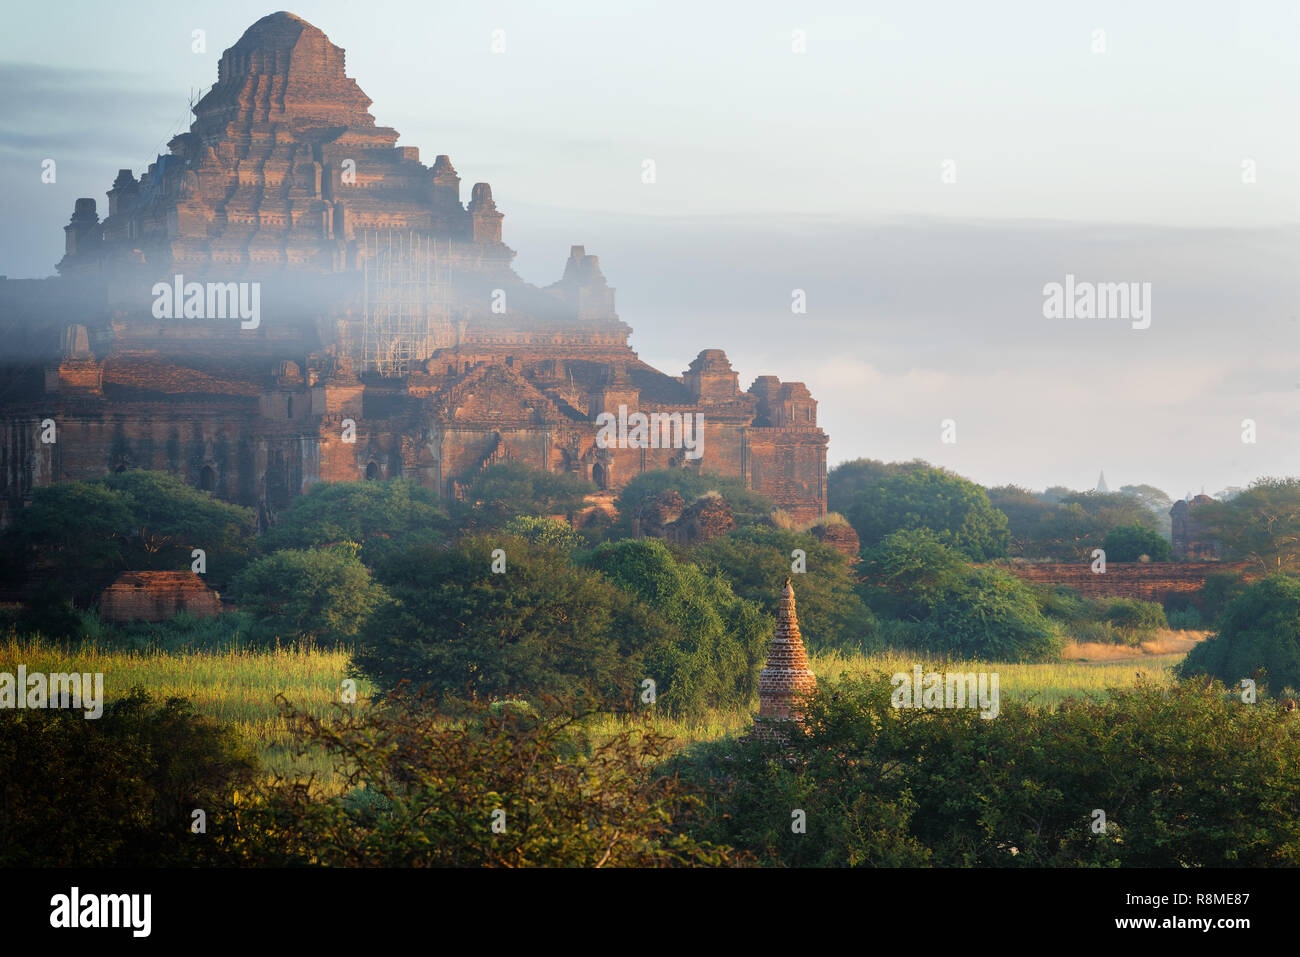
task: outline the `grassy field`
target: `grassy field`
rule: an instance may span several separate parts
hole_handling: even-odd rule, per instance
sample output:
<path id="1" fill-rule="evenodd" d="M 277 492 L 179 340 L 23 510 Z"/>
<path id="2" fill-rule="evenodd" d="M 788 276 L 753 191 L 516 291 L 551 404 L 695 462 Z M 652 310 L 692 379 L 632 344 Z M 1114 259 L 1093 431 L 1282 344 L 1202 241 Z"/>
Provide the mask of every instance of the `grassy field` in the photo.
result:
<path id="1" fill-rule="evenodd" d="M 274 701 L 279 692 L 298 707 L 324 717 L 339 703 L 349 657 L 342 650 L 282 648 L 262 651 L 239 650 L 220 652 L 191 651 L 182 653 L 105 650 L 89 642 L 67 651 L 55 645 L 11 638 L 0 643 L 0 671 L 14 672 L 21 663 L 31 672 L 76 672 L 104 673 L 105 699 L 112 700 L 139 684 L 158 700 L 177 695 L 190 698 L 201 713 L 238 727 L 245 740 L 255 748 L 270 773 L 315 772 L 325 781 L 333 776 L 326 760 L 309 756 L 295 760 L 290 753 L 290 737 Z M 363 704 L 372 687 L 360 680 L 357 689 L 359 702 Z"/>
<path id="2" fill-rule="evenodd" d="M 182 696 L 192 699 L 201 713 L 234 725 L 257 751 L 269 773 L 316 773 L 320 781 L 333 781 L 333 770 L 323 755 L 292 756 L 289 735 L 274 700 L 281 692 L 295 705 L 323 717 L 340 703 L 342 681 L 347 675 L 348 656 L 344 650 L 315 648 L 262 650 L 152 652 L 108 650 L 89 643 L 67 650 L 48 643 L 12 638 L 0 642 L 0 671 L 14 672 L 21 663 L 31 672 L 103 672 L 106 698 L 111 700 L 139 684 L 156 697 Z M 1050 707 L 1071 696 L 1103 696 L 1108 688 L 1135 685 L 1139 674 L 1152 681 L 1168 680 L 1170 668 L 1184 657 L 1185 647 L 1173 653 L 1140 654 L 1119 660 L 1106 660 L 1115 650 L 1091 653 L 1104 660 L 1068 660 L 1045 664 L 1002 664 L 923 661 L 926 670 L 998 672 L 1000 693 L 1008 698 Z M 811 666 L 820 679 L 910 671 L 918 659 L 912 654 L 898 652 L 872 656 L 831 654 L 812 654 Z M 718 712 L 693 721 L 653 719 L 650 726 L 684 745 L 745 732 L 751 723 L 751 712 Z M 620 719 L 609 717 L 593 723 L 595 733 L 620 728 Z M 372 688 L 363 680 L 357 686 L 359 706 L 363 706 Z M 1151 646 L 1154 651 L 1188 642 L 1171 641 Z M 1075 649 L 1078 657 L 1086 657 L 1090 649 Z"/>

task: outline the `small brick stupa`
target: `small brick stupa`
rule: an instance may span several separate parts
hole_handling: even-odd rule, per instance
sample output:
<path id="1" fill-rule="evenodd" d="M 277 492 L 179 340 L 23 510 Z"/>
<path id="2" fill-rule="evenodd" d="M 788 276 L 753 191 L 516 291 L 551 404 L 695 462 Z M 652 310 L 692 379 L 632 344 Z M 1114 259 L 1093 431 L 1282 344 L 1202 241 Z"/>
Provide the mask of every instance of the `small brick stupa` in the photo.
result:
<path id="1" fill-rule="evenodd" d="M 793 588 L 790 579 L 786 578 L 780 603 L 776 629 L 770 645 L 768 660 L 759 677 L 760 710 L 754 724 L 753 737 L 762 740 L 788 740 L 793 729 L 802 730 L 803 715 L 801 699 L 816 689 L 817 678 L 810 668 L 798 626 Z"/>

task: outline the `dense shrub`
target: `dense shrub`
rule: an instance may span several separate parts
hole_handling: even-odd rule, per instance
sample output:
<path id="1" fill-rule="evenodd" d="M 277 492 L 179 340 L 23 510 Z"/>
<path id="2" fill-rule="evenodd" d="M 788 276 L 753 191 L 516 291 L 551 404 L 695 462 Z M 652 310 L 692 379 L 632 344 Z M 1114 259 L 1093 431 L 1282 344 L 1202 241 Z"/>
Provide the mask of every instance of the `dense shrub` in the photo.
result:
<path id="1" fill-rule="evenodd" d="M 504 524 L 503 531 L 508 535 L 524 539 L 535 545 L 541 545 L 563 551 L 570 551 L 586 543 L 585 539 L 566 522 L 544 517 L 523 515 L 512 518 Z"/>
<path id="2" fill-rule="evenodd" d="M 1136 562 L 1144 559 L 1156 562 L 1164 562 L 1172 560 L 1171 544 L 1155 530 L 1143 524 L 1132 524 L 1113 528 L 1106 534 L 1101 547 L 1105 550 L 1107 562 Z"/>
<path id="3" fill-rule="evenodd" d="M 1188 676 L 1202 673 L 1210 675 L 1235 688 L 1243 678 L 1255 678 L 1275 693 L 1300 689 L 1300 581 L 1286 576 L 1271 576 L 1252 585 L 1228 604 L 1218 623 L 1218 633 L 1192 649 L 1181 664 L 1181 673 Z"/>
<path id="4" fill-rule="evenodd" d="M 585 497 L 597 491 L 595 484 L 575 475 L 549 472 L 529 467 L 517 462 L 507 461 L 490 466 L 477 475 L 466 491 L 463 502 L 456 503 L 452 509 L 453 520 L 463 529 L 499 528 L 513 517 L 523 515 L 561 515 L 570 520 L 583 503 Z"/>
<path id="5" fill-rule="evenodd" d="M 278 640 L 334 643 L 350 641 L 386 597 L 382 588 L 373 582 L 365 565 L 356 556 L 354 547 L 341 547 L 313 550 L 285 549 L 255 560 L 237 576 L 233 584 L 235 597 L 243 609 L 255 619 L 254 638 L 262 643 Z"/>
<path id="6" fill-rule="evenodd" d="M 121 570 L 190 570 L 194 547 L 205 550 L 208 582 L 220 588 L 246 563 L 254 548 L 255 530 L 252 510 L 225 503 L 167 473 L 131 470 L 94 480 L 62 483 L 34 488 L 30 505 L 16 513 L 14 522 L 0 541 L 7 573 L 22 575 L 41 567 L 58 579 L 78 605 L 85 607 Z"/>
<path id="7" fill-rule="evenodd" d="M 995 567 L 972 567 L 930 531 L 896 531 L 865 555 L 864 596 L 876 614 L 902 619 L 913 626 L 907 630 L 915 638 L 917 650 L 991 660 L 1016 661 L 1052 660 L 1058 656 L 1062 641 L 1058 628 L 1042 614 L 1035 591 L 1020 579 Z"/>
<path id="8" fill-rule="evenodd" d="M 642 658 L 645 646 L 669 639 L 665 622 L 594 571 L 574 566 L 563 553 L 516 538 L 498 535 L 466 537 L 447 549 L 427 545 L 396 555 L 381 566 L 378 575 L 393 600 L 379 608 L 361 631 L 353 658 L 356 667 L 387 692 L 404 680 L 442 696 L 515 697 L 564 696 L 587 700 L 597 697 L 623 700 L 631 696 L 645 674 Z M 504 551 L 504 572 L 493 572 L 495 549 Z"/>
<path id="9" fill-rule="evenodd" d="M 928 531 L 970 560 L 983 561 L 1006 555 L 1009 540 L 1006 516 L 992 506 L 985 491 L 981 486 L 944 470 L 931 468 L 888 476 L 857 493 L 846 514 L 865 547 L 874 546 L 895 531 Z"/>
<path id="10" fill-rule="evenodd" d="M 767 522 L 774 506 L 770 499 L 746 487 L 742 479 L 701 472 L 691 469 L 667 469 L 642 472 L 630 480 L 619 492 L 615 503 L 619 518 L 614 528 L 614 533 L 626 537 L 631 535 L 632 522 L 646 501 L 669 489 L 676 490 L 687 503 L 692 502 L 709 492 L 716 492 L 722 495 L 731 506 L 735 523 L 740 526 Z"/>
<path id="11" fill-rule="evenodd" d="M 727 580 L 719 574 L 708 574 L 695 564 L 677 561 L 663 542 L 651 539 L 600 545 L 587 559 L 588 564 L 664 619 L 668 626 L 668 633 L 644 645 L 645 674 L 656 682 L 659 702 L 673 713 L 698 713 L 711 708 L 741 709 L 748 706 L 756 693 L 758 673 L 765 657 L 774 622 L 756 604 L 736 596 Z"/>
<path id="12" fill-rule="evenodd" d="M 742 528 L 695 548 L 693 555 L 703 568 L 715 570 L 727 577 L 737 595 L 755 602 L 773 617 L 777 613 L 783 580 L 791 576 L 796 595 L 799 625 L 806 644 L 811 650 L 836 649 L 848 652 L 878 649 L 877 621 L 854 590 L 855 580 L 846 556 L 810 535 L 757 525 Z M 806 569 L 803 573 L 790 574 L 794 549 L 804 550 Z"/>
<path id="13" fill-rule="evenodd" d="M 266 532 L 262 544 L 263 553 L 292 549 L 314 549 L 350 544 L 361 545 L 359 557 L 367 565 L 373 567 L 382 560 L 404 549 L 443 541 L 451 525 L 434 492 L 406 479 L 396 479 L 391 481 L 317 482 L 278 516 L 277 524 Z"/>
<path id="14" fill-rule="evenodd" d="M 1203 628 L 1203 621 L 1200 611 L 1194 606 L 1187 606 L 1179 609 L 1167 612 L 1166 616 L 1170 628 L 1177 630 L 1199 630 Z"/>
<path id="15" fill-rule="evenodd" d="M 343 798 L 327 797 L 286 781 L 272 785 L 265 799 L 241 808 L 231 847 L 244 863 L 272 866 L 315 865 L 333 866 L 578 867 L 717 865 L 730 861 L 726 849 L 711 847 L 682 834 L 678 822 L 699 800 L 683 783 L 656 770 L 671 740 L 649 728 L 634 727 L 588 741 L 568 708 L 548 707 L 539 710 L 471 706 L 452 723 L 425 701 L 403 697 L 361 713 L 352 710 L 326 722 L 288 707 L 285 714 L 300 743 L 324 750 L 353 789 Z"/>
<path id="16" fill-rule="evenodd" d="M 672 769 L 713 792 L 704 811 L 690 820 L 689 834 L 698 840 L 727 844 L 768 864 L 782 866 L 1126 866 L 1130 867 L 1295 866 L 1300 863 L 1300 722 L 1273 705 L 1245 705 L 1218 684 L 1111 689 L 1107 700 L 1072 700 L 1051 711 L 1003 701 L 997 718 L 986 720 L 974 709 L 920 710 L 894 708 L 887 675 L 868 680 L 823 683 L 808 710 L 806 735 L 795 735 L 785 749 L 731 740 L 695 746 L 673 763 Z M 805 812 L 807 833 L 792 833 L 792 808 Z M 1105 810 L 1105 831 L 1094 831 L 1094 809 Z"/>
<path id="17" fill-rule="evenodd" d="M 1157 630 L 1168 628 L 1168 623 L 1162 606 L 1157 603 L 1127 598 L 1116 598 L 1109 600 L 1106 612 L 1106 620 L 1124 636 L 1125 643 L 1134 644 L 1152 637 Z"/>
<path id="18" fill-rule="evenodd" d="M 180 866 L 213 860 L 213 836 L 236 791 L 252 787 L 258 766 L 235 732 L 196 714 L 190 702 L 176 698 L 157 705 L 139 688 L 105 707 L 100 718 L 87 720 L 83 711 L 50 709 L 0 710 L 0 855 L 0 867 L 42 867 Z M 209 834 L 192 833 L 194 809 L 207 813 Z"/>

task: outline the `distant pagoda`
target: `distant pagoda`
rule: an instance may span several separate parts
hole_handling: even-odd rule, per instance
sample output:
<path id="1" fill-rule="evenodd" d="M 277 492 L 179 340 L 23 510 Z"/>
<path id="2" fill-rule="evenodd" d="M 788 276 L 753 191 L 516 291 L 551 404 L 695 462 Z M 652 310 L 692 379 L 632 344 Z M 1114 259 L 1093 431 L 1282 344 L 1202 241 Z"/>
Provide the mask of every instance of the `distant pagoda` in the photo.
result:
<path id="1" fill-rule="evenodd" d="M 817 678 L 810 668 L 798 626 L 794 593 L 790 578 L 786 578 L 779 607 L 777 626 L 770 645 L 768 659 L 759 679 L 760 708 L 754 724 L 753 737 L 763 740 L 788 740 L 792 730 L 801 730 L 804 719 L 803 699 L 817 689 Z"/>

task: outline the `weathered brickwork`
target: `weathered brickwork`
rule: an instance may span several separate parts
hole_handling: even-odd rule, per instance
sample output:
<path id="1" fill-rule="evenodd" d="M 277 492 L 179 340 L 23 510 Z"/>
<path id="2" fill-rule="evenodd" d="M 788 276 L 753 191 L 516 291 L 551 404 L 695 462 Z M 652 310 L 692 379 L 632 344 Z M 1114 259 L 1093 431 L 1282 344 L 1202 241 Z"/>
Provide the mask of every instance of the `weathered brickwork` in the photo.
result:
<path id="1" fill-rule="evenodd" d="M 217 594 L 192 572 L 139 571 L 122 573 L 100 596 L 100 615 L 104 620 L 116 622 L 137 621 L 157 622 L 169 620 L 182 611 L 196 617 L 211 617 L 221 613 L 221 603 Z"/>
<path id="2" fill-rule="evenodd" d="M 446 155 L 425 166 L 414 147 L 397 147 L 397 131 L 375 125 L 366 95 L 344 71 L 344 52 L 308 22 L 282 12 L 257 21 L 221 58 L 217 84 L 194 106 L 195 122 L 141 175 L 119 171 L 102 221 L 92 198 L 76 201 L 57 280 L 0 281 L 0 524 L 40 485 L 133 468 L 163 469 L 231 501 L 256 507 L 263 524 L 315 482 L 409 477 L 447 497 L 457 496 L 484 467 L 506 460 L 580 476 L 612 491 L 649 468 L 696 469 L 740 478 L 802 521 L 825 514 L 826 436 L 816 423 L 816 404 L 804 385 L 762 375 L 744 392 L 724 352 L 704 349 L 680 376 L 666 375 L 638 359 L 597 257 L 574 245 L 559 281 L 541 289 L 522 281 L 510 266 L 515 252 L 502 242 L 502 217 L 487 183 L 474 184 L 468 204 L 461 201 L 460 178 Z M 701 456 L 680 448 L 597 448 L 597 415 L 627 411 L 704 416 Z M 181 274 L 185 283 L 258 284 L 259 322 L 247 329 L 237 316 L 172 318 L 156 314 L 155 288 Z M 45 421 L 56 424 L 57 441 L 41 440 Z M 417 296 L 391 308 L 391 295 Z"/>
<path id="3" fill-rule="evenodd" d="M 811 670 L 798 626 L 794 593 L 791 582 L 787 577 L 779 604 L 777 625 L 770 645 L 768 660 L 759 677 L 759 713 L 755 720 L 753 734 L 760 739 L 784 739 L 804 722 L 803 701 L 817 686 L 816 676 Z"/>
<path id="4" fill-rule="evenodd" d="M 1067 586 L 1089 596 L 1134 598 L 1149 601 L 1162 602 L 1175 595 L 1190 595 L 1202 588 L 1210 574 L 1248 571 L 1245 563 L 1216 562 L 1107 563 L 1105 573 L 1092 573 L 1090 563 L 1014 563 L 1004 567 L 1025 580 L 1042 584 Z"/>

